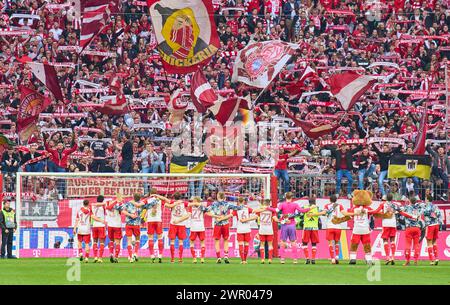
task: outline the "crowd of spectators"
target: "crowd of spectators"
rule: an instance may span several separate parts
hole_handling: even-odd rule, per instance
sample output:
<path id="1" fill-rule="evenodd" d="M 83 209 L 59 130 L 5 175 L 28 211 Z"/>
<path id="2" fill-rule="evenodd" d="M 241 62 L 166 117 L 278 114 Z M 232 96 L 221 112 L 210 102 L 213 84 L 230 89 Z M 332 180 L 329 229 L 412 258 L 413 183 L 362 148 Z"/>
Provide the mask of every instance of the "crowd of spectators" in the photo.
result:
<path id="1" fill-rule="evenodd" d="M 73 50 L 58 49 L 62 46 L 77 46 L 80 34 L 73 8 L 47 9 L 43 0 L 11 0 L 0 3 L 0 30 L 15 28 L 30 28 L 35 32 L 27 36 L 0 36 L 0 119 L 2 133 L 20 145 L 5 149 L 1 157 L 1 170 L 5 178 L 5 186 L 12 188 L 14 173 L 18 171 L 163 173 L 168 171 L 171 158 L 171 144 L 176 134 L 170 127 L 168 110 L 160 107 L 139 107 L 124 115 L 108 115 L 76 105 L 85 102 L 96 102 L 102 94 L 79 94 L 80 79 L 106 88 L 110 74 L 120 75 L 124 95 L 137 99 L 166 95 L 176 88 L 189 89 L 189 77 L 185 75 L 165 75 L 161 60 L 158 55 L 147 6 L 132 0 L 122 1 L 120 14 L 113 14 L 110 22 L 87 49 L 113 53 L 112 57 L 92 55 L 78 57 Z M 230 83 L 235 54 L 252 39 L 259 41 L 279 39 L 300 44 L 297 54 L 265 92 L 258 98 L 252 113 L 257 128 L 268 128 L 266 123 L 279 123 L 286 118 L 278 105 L 289 102 L 296 117 L 304 119 L 309 116 L 332 115 L 340 111 L 336 100 L 324 93 L 291 100 L 287 85 L 298 78 L 303 68 L 308 65 L 320 75 L 305 82 L 304 92 L 328 90 L 321 80 L 345 67 L 377 75 L 391 75 L 389 83 L 400 84 L 394 89 L 435 91 L 445 89 L 445 70 L 450 50 L 449 38 L 450 12 L 447 1 L 435 0 L 393 1 L 323 0 L 225 0 L 213 1 L 221 47 L 203 71 L 214 90 L 238 89 L 250 92 L 254 101 L 260 92 Z M 351 114 L 342 117 L 338 131 L 319 139 L 310 140 L 290 122 L 280 136 L 281 144 L 303 144 L 302 150 L 295 157 L 304 157 L 308 164 L 283 164 L 289 172 L 335 175 L 341 162 L 330 150 L 320 144 L 320 140 L 378 137 L 403 137 L 407 146 L 398 148 L 398 152 L 411 152 L 415 145 L 421 114 L 406 109 L 423 105 L 424 99 L 414 99 L 408 94 L 385 93 L 381 90 L 371 90 L 360 99 Z M 428 134 L 428 150 L 433 156 L 433 180 L 406 179 L 398 183 L 384 184 L 391 146 L 368 145 L 345 160 L 348 179 L 360 180 L 352 188 L 370 187 L 379 198 L 393 188 L 399 188 L 400 196 L 413 189 L 418 194 L 430 185 L 441 190 L 437 195 L 445 199 L 448 188 L 448 151 L 445 142 L 447 136 L 444 116 L 429 114 L 427 120 L 431 130 Z M 20 143 L 16 131 L 16 111 L 20 103 L 19 84 L 45 93 L 45 88 L 22 63 L 27 60 L 55 63 L 73 63 L 66 66 L 56 66 L 65 102 L 54 100 L 45 113 L 85 113 L 79 117 L 48 117 L 40 119 L 37 131 L 24 143 Z M 270 170 L 281 165 L 267 154 L 245 155 L 244 164 L 271 164 Z M 435 111 L 445 114 L 445 93 L 434 97 Z M 381 100 L 394 100 L 399 102 L 398 110 L 384 111 L 389 105 L 377 103 Z M 194 111 L 190 110 L 183 116 L 188 130 L 192 126 Z M 386 66 L 367 67 L 374 62 L 391 62 L 398 65 L 399 69 Z M 40 156 L 45 151 L 51 156 L 39 162 L 24 165 L 29 160 Z M 160 124 L 150 130 L 137 128 L 138 124 Z M 331 102 L 330 106 L 311 105 L 318 101 Z M 101 129 L 102 133 L 79 129 L 79 127 Z M 16 14 L 35 15 L 31 20 Z M 65 131 L 44 131 L 57 128 Z M 203 122 L 212 118 L 202 117 Z"/>

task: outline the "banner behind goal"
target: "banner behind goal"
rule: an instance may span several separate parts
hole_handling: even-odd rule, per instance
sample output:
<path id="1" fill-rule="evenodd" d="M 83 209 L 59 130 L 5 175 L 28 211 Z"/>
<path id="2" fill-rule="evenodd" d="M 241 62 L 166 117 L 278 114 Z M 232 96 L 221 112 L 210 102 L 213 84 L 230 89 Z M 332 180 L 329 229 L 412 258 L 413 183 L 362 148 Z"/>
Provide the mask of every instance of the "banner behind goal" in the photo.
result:
<path id="1" fill-rule="evenodd" d="M 209 198 L 215 199 L 217 192 L 222 191 L 233 201 L 237 195 L 247 197 L 250 206 L 257 206 L 261 199 L 270 198 L 270 175 L 266 174 L 147 174 L 135 173 L 131 174 L 107 173 L 35 173 L 19 172 L 16 178 L 16 193 L 11 195 L 16 197 L 16 205 L 18 228 L 15 239 L 14 254 L 19 257 L 71 257 L 77 255 L 76 236 L 72 234 L 76 213 L 81 206 L 84 199 L 95 202 L 98 195 L 103 195 L 106 200 L 111 200 L 120 192 L 125 200 L 130 199 L 135 193 L 146 194 L 154 187 L 159 194 L 169 198 L 176 192 L 182 193 L 183 198 L 188 199 L 194 196 L 199 196 L 205 201 Z M 148 256 L 148 244 L 147 229 L 143 226 L 141 230 L 141 256 Z M 164 240 L 165 246 L 168 250 L 167 230 L 170 218 L 170 209 L 164 209 L 163 216 Z M 205 216 L 205 227 L 211 232 L 212 224 L 211 218 Z M 207 238 L 207 247 L 213 251 L 213 238 Z"/>

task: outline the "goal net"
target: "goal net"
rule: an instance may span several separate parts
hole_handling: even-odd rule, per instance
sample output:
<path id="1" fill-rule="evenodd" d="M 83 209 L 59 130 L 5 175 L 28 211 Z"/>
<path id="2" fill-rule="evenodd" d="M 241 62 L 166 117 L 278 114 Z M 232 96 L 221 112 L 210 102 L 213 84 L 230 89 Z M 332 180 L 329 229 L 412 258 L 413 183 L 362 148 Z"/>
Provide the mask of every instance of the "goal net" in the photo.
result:
<path id="1" fill-rule="evenodd" d="M 94 204 L 98 195 L 103 195 L 106 201 L 114 199 L 117 194 L 121 194 L 124 200 L 130 200 L 135 193 L 146 194 L 152 189 L 156 189 L 158 194 L 171 198 L 174 193 L 179 192 L 185 200 L 197 195 L 204 201 L 211 199 L 216 200 L 217 192 L 225 192 L 228 201 L 233 201 L 237 199 L 237 195 L 247 198 L 249 207 L 255 207 L 259 205 L 261 199 L 270 198 L 270 175 L 266 174 L 147 174 L 135 173 L 131 174 L 107 173 L 38 173 L 18 172 L 16 179 L 15 194 L 16 214 L 18 229 L 15 235 L 14 254 L 19 257 L 72 257 L 78 255 L 77 238 L 72 234 L 77 212 L 81 207 L 85 198 Z M 206 239 L 207 257 L 215 255 L 212 236 L 213 224 L 210 217 L 205 216 Z M 169 241 L 167 237 L 170 218 L 170 209 L 163 208 L 162 218 L 163 222 L 164 257 L 169 254 Z M 147 228 L 142 224 L 141 229 L 141 243 L 140 256 L 149 256 Z M 230 253 L 234 253 L 237 246 L 233 220 L 230 233 Z M 185 247 L 189 247 L 189 225 L 187 225 L 188 238 L 182 241 L 176 241 L 176 246 L 181 242 Z M 126 249 L 126 238 L 122 238 L 122 249 Z M 122 230 L 124 236 L 124 220 L 123 216 L 122 221 Z M 122 251 L 122 256 L 126 256 L 126 251 Z M 258 228 L 255 221 L 253 228 Z M 107 237 L 105 245 L 109 242 Z M 106 249 L 105 254 L 110 255 Z"/>

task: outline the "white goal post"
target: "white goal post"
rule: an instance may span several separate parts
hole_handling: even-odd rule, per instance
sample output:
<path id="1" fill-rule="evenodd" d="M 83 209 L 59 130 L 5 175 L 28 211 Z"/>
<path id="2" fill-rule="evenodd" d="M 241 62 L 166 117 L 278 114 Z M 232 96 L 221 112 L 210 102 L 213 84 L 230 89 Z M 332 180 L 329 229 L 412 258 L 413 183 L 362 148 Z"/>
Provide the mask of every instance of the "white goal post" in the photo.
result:
<path id="1" fill-rule="evenodd" d="M 215 195 L 219 191 L 223 191 L 230 196 L 240 194 L 247 197 L 256 204 L 261 199 L 270 199 L 271 179 L 270 174 L 247 174 L 243 173 L 197 174 L 180 173 L 166 174 L 125 173 L 49 172 L 18 172 L 16 177 L 15 194 L 15 200 L 16 218 L 18 226 L 15 236 L 14 253 L 17 257 L 66 257 L 75 255 L 76 247 L 73 247 L 73 238 L 69 238 L 76 211 L 81 205 L 82 200 L 86 198 L 93 200 L 99 195 L 103 195 L 107 199 L 113 199 L 119 192 L 126 198 L 131 198 L 134 193 L 147 194 L 151 188 L 155 188 L 159 194 L 169 196 L 178 191 L 184 199 L 194 196 L 199 196 L 204 200 Z"/>

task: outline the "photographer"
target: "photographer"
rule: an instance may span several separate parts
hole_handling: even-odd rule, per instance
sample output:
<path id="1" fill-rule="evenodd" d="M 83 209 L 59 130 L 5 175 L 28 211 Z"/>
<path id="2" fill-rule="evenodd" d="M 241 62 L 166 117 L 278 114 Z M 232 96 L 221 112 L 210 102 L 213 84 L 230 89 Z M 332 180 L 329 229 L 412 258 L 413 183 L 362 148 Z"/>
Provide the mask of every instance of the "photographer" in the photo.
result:
<path id="1" fill-rule="evenodd" d="M 10 201 L 3 201 L 3 208 L 0 214 L 0 225 L 2 233 L 1 256 L 1 258 L 5 258 L 6 253 L 5 248 L 7 249 L 7 259 L 15 259 L 16 257 L 12 255 L 13 235 L 15 232 L 17 227 L 15 211 L 10 207 Z"/>

